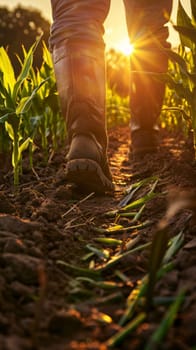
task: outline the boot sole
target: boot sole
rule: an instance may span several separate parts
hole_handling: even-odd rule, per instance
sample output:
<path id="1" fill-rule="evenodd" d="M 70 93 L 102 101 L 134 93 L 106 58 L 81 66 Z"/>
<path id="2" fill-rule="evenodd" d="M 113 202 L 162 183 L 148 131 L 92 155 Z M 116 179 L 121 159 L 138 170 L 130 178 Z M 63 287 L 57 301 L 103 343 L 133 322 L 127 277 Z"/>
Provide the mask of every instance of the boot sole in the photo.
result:
<path id="1" fill-rule="evenodd" d="M 97 162 L 90 159 L 76 159 L 68 161 L 66 168 L 66 180 L 70 183 L 74 184 L 80 192 L 85 193 L 89 193 L 94 192 L 97 194 L 103 194 L 107 192 L 111 192 L 114 190 L 114 186 L 112 182 L 105 175 L 101 167 Z"/>

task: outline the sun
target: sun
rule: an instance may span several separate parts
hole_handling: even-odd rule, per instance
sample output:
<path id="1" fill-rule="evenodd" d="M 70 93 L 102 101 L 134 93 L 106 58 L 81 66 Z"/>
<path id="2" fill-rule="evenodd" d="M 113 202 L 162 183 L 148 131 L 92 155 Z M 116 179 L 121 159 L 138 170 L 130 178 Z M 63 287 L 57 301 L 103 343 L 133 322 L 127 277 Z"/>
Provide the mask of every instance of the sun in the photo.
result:
<path id="1" fill-rule="evenodd" d="M 117 47 L 119 51 L 123 53 L 125 56 L 129 56 L 133 54 L 134 50 L 134 45 L 132 43 L 131 44 L 129 40 L 123 40 L 125 41 L 121 41 L 118 45 L 118 47 Z"/>

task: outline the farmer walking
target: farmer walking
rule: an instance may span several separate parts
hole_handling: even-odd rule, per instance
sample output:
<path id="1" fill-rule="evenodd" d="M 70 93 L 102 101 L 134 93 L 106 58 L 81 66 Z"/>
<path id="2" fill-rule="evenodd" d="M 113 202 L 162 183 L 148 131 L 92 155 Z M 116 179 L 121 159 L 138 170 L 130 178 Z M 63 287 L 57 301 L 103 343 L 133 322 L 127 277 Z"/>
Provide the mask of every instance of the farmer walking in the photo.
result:
<path id="1" fill-rule="evenodd" d="M 113 189 L 112 179 L 107 158 L 107 135 L 105 113 L 105 65 L 103 36 L 104 32 L 103 24 L 109 11 L 110 0 L 51 0 L 53 19 L 51 30 L 50 43 L 62 113 L 65 119 L 68 134 L 69 150 L 67 157 L 66 174 L 68 181 L 75 184 L 80 188 L 99 193 L 104 193 Z M 172 0 L 124 0 L 129 37 L 135 48 L 134 54 L 131 58 L 130 97 L 131 127 L 131 135 L 132 151 L 134 155 L 155 151 L 158 146 L 158 128 L 156 122 L 162 107 L 165 88 L 164 83 L 153 78 L 153 74 L 147 73 L 163 73 L 167 71 L 168 61 L 163 49 L 170 47 L 167 42 L 168 30 L 165 25 L 171 12 Z"/>

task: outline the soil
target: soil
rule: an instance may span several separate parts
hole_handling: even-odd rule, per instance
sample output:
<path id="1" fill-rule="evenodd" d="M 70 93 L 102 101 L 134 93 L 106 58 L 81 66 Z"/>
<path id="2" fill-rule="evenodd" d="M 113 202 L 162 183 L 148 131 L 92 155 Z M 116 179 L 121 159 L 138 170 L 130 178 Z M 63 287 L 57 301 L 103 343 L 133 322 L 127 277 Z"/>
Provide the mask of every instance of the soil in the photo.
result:
<path id="1" fill-rule="evenodd" d="M 113 232 L 109 237 L 122 240 L 121 250 L 125 252 L 127 240 L 138 238 L 136 246 L 151 242 L 160 221 L 164 218 L 168 206 L 174 210 L 172 202 L 182 207 L 180 211 L 174 214 L 168 224 L 168 233 L 171 238 L 183 232 L 183 241 L 181 247 L 172 258 L 173 268 L 156 283 L 154 294 L 156 300 L 161 299 L 166 302 L 154 305 L 148 310 L 146 318 L 134 331 L 127 334 L 113 349 L 145 349 L 151 336 L 163 319 L 171 304 L 182 288 L 185 288 L 185 298 L 173 323 L 160 344 L 149 349 L 179 349 L 183 350 L 196 349 L 195 329 L 196 325 L 196 227 L 195 212 L 196 166 L 194 160 L 191 139 L 176 133 L 161 131 L 162 144 L 160 150 L 155 154 L 132 160 L 130 154 L 129 128 L 125 126 L 115 128 L 109 131 L 109 157 L 115 185 L 115 194 L 97 197 L 75 194 L 65 181 L 65 159 L 66 147 L 51 155 L 47 164 L 44 163 L 42 154 L 36 151 L 33 171 L 29 169 L 28 159 L 24 158 L 23 172 L 18 189 L 13 189 L 13 175 L 11 170 L 1 175 L 0 196 L 0 350 L 28 350 L 32 349 L 49 350 L 109 350 L 108 340 L 121 329 L 119 321 L 125 312 L 127 299 L 130 293 L 147 273 L 149 253 L 149 249 L 137 250 L 123 259 L 119 264 L 103 273 L 101 281 L 113 281 L 118 286 L 113 289 L 102 289 L 99 283 L 92 285 L 93 277 L 89 280 L 84 280 L 84 270 L 78 272 L 63 262 L 79 267 L 95 269 L 105 264 L 105 258 L 93 254 L 91 247 L 104 248 L 106 253 L 111 257 L 119 253 L 119 246 L 107 246 L 96 242 L 97 238 L 108 236 L 105 232 L 95 228 L 106 228 L 116 222 L 126 228 L 131 225 L 131 218 L 115 218 L 104 215 L 109 211 L 117 209 L 121 200 L 125 197 L 125 191 L 132 184 L 153 175 L 159 177 L 155 192 L 159 194 L 149 201 L 137 223 L 148 221 L 149 225 L 141 229 Z M 145 305 L 139 305 L 138 312 L 145 312 Z M 132 199 L 136 199 L 142 195 L 142 190 Z"/>

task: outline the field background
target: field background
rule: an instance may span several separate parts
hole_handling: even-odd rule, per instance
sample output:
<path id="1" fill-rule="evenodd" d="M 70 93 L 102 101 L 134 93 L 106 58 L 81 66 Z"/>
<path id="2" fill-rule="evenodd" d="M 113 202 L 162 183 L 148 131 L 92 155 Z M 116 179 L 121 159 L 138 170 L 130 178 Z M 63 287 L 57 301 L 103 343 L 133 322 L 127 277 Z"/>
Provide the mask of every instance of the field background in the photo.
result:
<path id="1" fill-rule="evenodd" d="M 134 160 L 130 152 L 129 107 L 127 76 L 129 71 L 129 58 L 114 50 L 109 50 L 106 55 L 107 71 L 107 119 L 109 139 L 108 155 L 115 187 L 113 196 L 97 197 L 92 193 L 87 195 L 77 194 L 70 185 L 66 183 L 65 171 L 67 147 L 66 128 L 59 107 L 58 96 L 51 58 L 47 45 L 49 25 L 39 13 L 18 8 L 13 11 L 1 8 L 0 25 L 6 29 L 6 40 L 0 48 L 0 266 L 0 348 L 7 350 L 25 350 L 36 349 L 63 350 L 150 349 L 196 349 L 195 327 L 196 307 L 195 279 L 196 273 L 195 257 L 196 207 L 195 200 L 196 166 L 196 2 L 191 0 L 192 12 L 188 15 L 179 2 L 176 30 L 180 33 L 180 44 L 176 50 L 168 50 L 169 65 L 167 74 L 154 77 L 166 81 L 166 93 L 159 122 L 161 147 L 159 153 Z M 17 39 L 18 17 L 24 36 L 23 45 L 17 46 L 13 38 L 13 30 Z"/>

